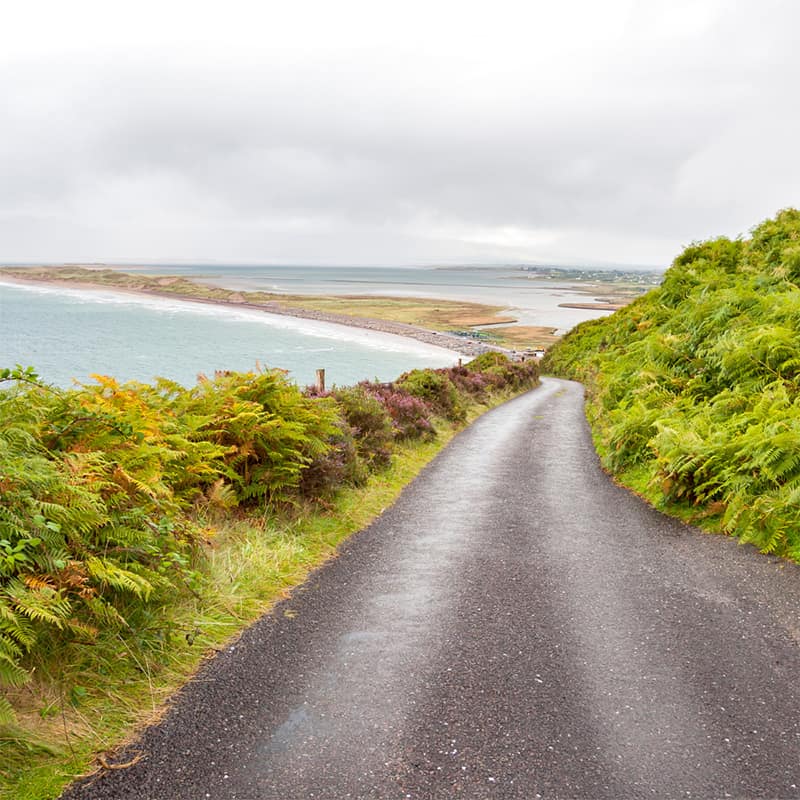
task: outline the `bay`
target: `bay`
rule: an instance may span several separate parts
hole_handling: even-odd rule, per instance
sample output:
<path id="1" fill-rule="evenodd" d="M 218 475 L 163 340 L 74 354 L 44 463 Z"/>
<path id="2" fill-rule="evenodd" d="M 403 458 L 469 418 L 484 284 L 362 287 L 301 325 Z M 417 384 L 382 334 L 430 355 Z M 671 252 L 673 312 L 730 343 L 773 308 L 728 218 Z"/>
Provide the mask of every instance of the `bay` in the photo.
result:
<path id="1" fill-rule="evenodd" d="M 33 365 L 46 381 L 65 386 L 74 380 L 87 381 L 92 373 L 111 375 L 120 380 L 151 381 L 157 374 L 190 385 L 200 372 L 211 374 L 216 369 L 249 370 L 260 364 L 285 369 L 300 386 L 313 382 L 316 368 L 326 368 L 328 384 L 349 385 L 363 379 L 391 380 L 408 369 L 451 365 L 459 357 L 451 352 L 397 336 L 252 311 L 107 291 L 5 283 L 0 279 L 0 366 Z M 593 299 L 568 281 L 540 279 L 517 267 L 351 267 L 162 264 L 120 267 L 123 271 L 187 276 L 199 281 L 238 290 L 261 290 L 287 294 L 390 296 L 469 300 L 503 307 L 522 324 L 552 327 L 564 332 L 579 322 L 609 313 L 597 309 L 563 309 L 562 303 L 584 303 Z"/>
<path id="2" fill-rule="evenodd" d="M 379 267 L 207 265 L 164 264 L 158 265 L 120 267 L 127 272 L 179 275 L 230 289 L 291 294 L 391 296 L 463 300 L 504 307 L 522 324 L 556 328 L 563 333 L 583 321 L 610 313 L 593 309 L 563 308 L 562 303 L 589 303 L 593 298 L 582 291 L 580 285 L 569 280 L 543 279 L 519 267 Z"/>
<path id="3" fill-rule="evenodd" d="M 191 386 L 200 372 L 210 375 L 216 370 L 253 370 L 258 360 L 264 367 L 288 369 L 289 377 L 301 386 L 314 382 L 316 368 L 325 368 L 328 385 L 351 385 L 363 379 L 392 380 L 408 369 L 449 366 L 459 358 L 454 352 L 397 336 L 324 323 L 164 298 L 144 297 L 102 290 L 78 290 L 59 287 L 0 284 L 0 366 L 31 365 L 49 383 L 68 387 L 73 381 L 88 382 L 92 373 L 112 376 L 121 381 L 136 380 L 147 382 L 160 375 Z"/>

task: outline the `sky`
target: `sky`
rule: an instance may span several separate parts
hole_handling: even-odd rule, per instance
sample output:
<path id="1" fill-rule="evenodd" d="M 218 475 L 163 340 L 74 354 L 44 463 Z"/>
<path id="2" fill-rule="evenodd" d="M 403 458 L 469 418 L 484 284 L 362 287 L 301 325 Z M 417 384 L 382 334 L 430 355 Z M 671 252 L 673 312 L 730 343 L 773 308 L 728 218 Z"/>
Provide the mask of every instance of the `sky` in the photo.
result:
<path id="1" fill-rule="evenodd" d="M 361 265 L 531 263 L 666 266 L 690 242 L 725 234 L 735 238 L 784 207 L 800 205 L 800 4 L 794 0 L 539 0 L 312 2 L 306 0 L 102 2 L 28 0 L 4 6 L 0 40 L 0 262 L 194 262 Z"/>

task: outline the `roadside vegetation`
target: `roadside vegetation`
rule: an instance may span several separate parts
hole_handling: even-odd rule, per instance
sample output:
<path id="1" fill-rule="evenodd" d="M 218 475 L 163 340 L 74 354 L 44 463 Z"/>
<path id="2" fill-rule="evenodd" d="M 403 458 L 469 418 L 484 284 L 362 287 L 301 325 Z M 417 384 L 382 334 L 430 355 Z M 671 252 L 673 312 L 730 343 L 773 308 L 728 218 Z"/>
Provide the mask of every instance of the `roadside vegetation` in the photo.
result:
<path id="1" fill-rule="evenodd" d="M 788 208 L 755 228 L 747 240 L 720 238 L 688 246 L 667 272 L 662 285 L 611 316 L 579 325 L 548 353 L 542 369 L 581 381 L 587 386 L 587 412 L 603 464 L 620 479 L 659 506 L 707 528 L 732 534 L 764 551 L 800 561 L 800 211 Z"/>
<path id="2" fill-rule="evenodd" d="M 190 388 L 160 378 L 150 385 L 95 375 L 95 382 L 65 391 L 42 383 L 31 368 L 0 369 L 0 727 L 0 792 L 16 799 L 54 797 L 71 777 L 108 758 L 106 751 L 159 710 L 165 698 L 192 673 L 204 655 L 221 646 L 333 553 L 337 543 L 378 515 L 457 430 L 487 408 L 539 383 L 536 362 L 512 363 L 501 354 L 487 353 L 461 368 L 411 371 L 390 384 L 368 382 L 327 392 L 297 388 L 280 370 L 219 374 Z"/>

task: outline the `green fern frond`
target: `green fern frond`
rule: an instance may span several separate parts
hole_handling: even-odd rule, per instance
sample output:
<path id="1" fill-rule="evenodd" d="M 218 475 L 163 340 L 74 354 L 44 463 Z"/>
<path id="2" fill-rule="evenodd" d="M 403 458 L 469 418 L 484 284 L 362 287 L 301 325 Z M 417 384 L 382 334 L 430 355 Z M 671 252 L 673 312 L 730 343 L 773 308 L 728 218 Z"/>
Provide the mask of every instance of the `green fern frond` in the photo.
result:
<path id="1" fill-rule="evenodd" d="M 121 591 L 131 593 L 146 600 L 150 597 L 153 589 L 152 584 L 144 578 L 109 561 L 98 557 L 91 557 L 86 560 L 85 564 L 90 576 L 102 585 Z"/>

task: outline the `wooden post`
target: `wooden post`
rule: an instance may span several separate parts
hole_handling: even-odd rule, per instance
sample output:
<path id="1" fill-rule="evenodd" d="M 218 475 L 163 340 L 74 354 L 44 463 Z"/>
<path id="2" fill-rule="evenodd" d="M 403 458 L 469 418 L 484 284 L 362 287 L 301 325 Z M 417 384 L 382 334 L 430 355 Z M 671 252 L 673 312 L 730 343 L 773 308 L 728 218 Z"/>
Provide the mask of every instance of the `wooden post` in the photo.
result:
<path id="1" fill-rule="evenodd" d="M 325 393 L 325 368 L 321 369 L 316 369 L 316 388 L 319 393 Z"/>
<path id="2" fill-rule="evenodd" d="M 459 358 L 458 361 L 458 366 L 461 367 L 462 365 L 462 358 Z"/>

